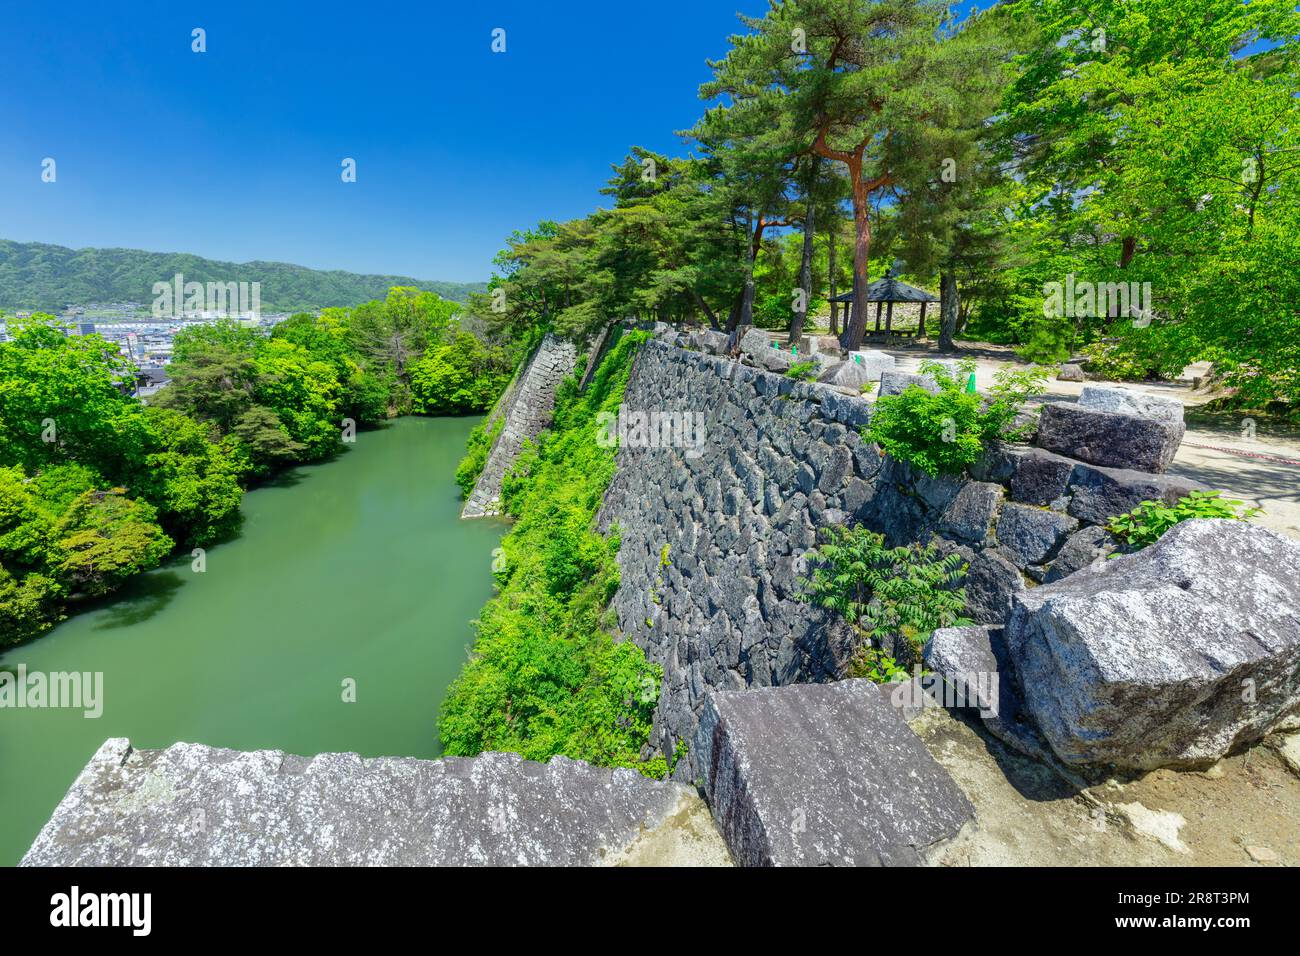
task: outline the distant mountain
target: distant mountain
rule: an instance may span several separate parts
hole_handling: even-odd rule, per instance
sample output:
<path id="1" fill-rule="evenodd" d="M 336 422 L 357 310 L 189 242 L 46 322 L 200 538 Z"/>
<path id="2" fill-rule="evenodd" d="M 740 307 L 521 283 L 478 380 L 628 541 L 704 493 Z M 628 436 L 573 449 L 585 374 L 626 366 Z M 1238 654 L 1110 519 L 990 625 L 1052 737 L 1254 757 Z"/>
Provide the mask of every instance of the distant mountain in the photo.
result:
<path id="1" fill-rule="evenodd" d="M 392 286 L 411 286 L 434 292 L 447 299 L 465 302 L 470 292 L 486 290 L 486 284 L 420 280 L 403 276 L 358 274 L 336 270 L 322 271 L 280 262 L 227 263 L 183 253 L 158 253 L 127 249 L 70 248 L 40 243 L 23 243 L 0 239 L 0 309 L 58 311 L 71 304 L 138 302 L 148 306 L 153 300 L 152 285 L 181 273 L 187 282 L 260 282 L 261 309 L 268 312 L 307 310 L 330 306 L 349 306 L 383 297 Z"/>

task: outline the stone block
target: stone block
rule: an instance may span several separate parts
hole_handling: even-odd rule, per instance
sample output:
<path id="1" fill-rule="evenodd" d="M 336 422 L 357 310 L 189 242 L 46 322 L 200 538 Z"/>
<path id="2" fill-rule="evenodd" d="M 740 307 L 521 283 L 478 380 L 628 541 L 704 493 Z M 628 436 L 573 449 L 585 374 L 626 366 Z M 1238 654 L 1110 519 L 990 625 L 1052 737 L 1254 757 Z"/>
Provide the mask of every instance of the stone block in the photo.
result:
<path id="1" fill-rule="evenodd" d="M 785 687 L 709 694 L 693 747 L 711 809 L 736 862 L 742 865 L 820 865 L 887 866 L 920 864 L 974 816 L 969 801 L 873 683 L 860 679 L 827 684 L 799 684 Z"/>
<path id="2" fill-rule="evenodd" d="M 1166 470 L 1176 454 L 1185 430 L 1185 425 L 1163 419 L 1111 412 L 1076 404 L 1058 402 L 1045 405 L 1041 412 L 1037 437 L 1037 446 L 1092 464 L 1161 473 Z"/>

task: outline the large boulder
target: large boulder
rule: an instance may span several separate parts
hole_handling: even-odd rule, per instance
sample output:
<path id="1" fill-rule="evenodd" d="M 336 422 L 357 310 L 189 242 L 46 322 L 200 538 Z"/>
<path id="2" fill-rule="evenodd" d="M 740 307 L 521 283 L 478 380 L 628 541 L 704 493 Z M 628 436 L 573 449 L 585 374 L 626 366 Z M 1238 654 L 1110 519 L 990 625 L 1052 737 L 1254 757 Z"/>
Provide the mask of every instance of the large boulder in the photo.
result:
<path id="1" fill-rule="evenodd" d="M 1209 490 L 1206 486 L 1194 480 L 1176 475 L 1158 475 L 1130 469 L 1120 469 L 1080 464 L 1075 464 L 1069 478 L 1069 497 L 1068 512 L 1085 523 L 1106 524 L 1113 517 L 1128 513 L 1144 501 L 1157 501 L 1171 505 L 1194 490 Z"/>
<path id="2" fill-rule="evenodd" d="M 691 332 L 689 338 L 690 346 L 700 351 L 716 355 L 725 354 L 728 337 L 727 333 L 717 330 L 705 329 Z"/>
<path id="3" fill-rule="evenodd" d="M 896 370 L 891 367 L 883 370 L 880 377 L 881 385 L 879 396 L 898 394 L 911 385 L 917 385 L 933 393 L 937 393 L 939 388 L 933 373 L 909 373 Z M 935 363 L 944 367 L 952 378 L 964 383 L 964 377 L 957 363 L 953 361 L 939 360 Z"/>
<path id="4" fill-rule="evenodd" d="M 857 366 L 863 368 L 869 381 L 875 382 L 880 380 L 883 373 L 887 371 L 893 371 L 896 367 L 896 359 L 888 353 L 878 350 L 857 350 L 849 353 L 847 360 Z"/>
<path id="5" fill-rule="evenodd" d="M 859 393 L 863 387 L 869 384 L 873 381 L 868 367 L 854 363 L 851 359 L 837 362 L 829 366 L 825 367 L 817 379 L 818 382 Z"/>
<path id="6" fill-rule="evenodd" d="M 1163 473 L 1173 460 L 1186 429 L 1181 421 L 1175 423 L 1163 417 L 1152 417 L 1113 411 L 1108 411 L 1073 403 L 1056 402 L 1044 405 L 1041 413 L 1036 442 L 1042 448 L 1096 465 L 1133 469 L 1156 473 Z"/>
<path id="7" fill-rule="evenodd" d="M 1151 547 L 1016 595 L 1006 627 L 1006 641 L 1028 712 L 1057 755 L 1069 765 L 1111 765 L 1130 770 L 1209 765 L 1237 747 L 1254 742 L 1300 713 L 1300 545 L 1263 528 L 1234 520 L 1199 519 L 1179 523 Z"/>
<path id="8" fill-rule="evenodd" d="M 913 384 L 933 393 L 939 393 L 939 388 L 931 376 L 910 373 L 893 370 L 886 370 L 882 372 L 878 397 L 882 397 L 900 394 Z"/>
<path id="9" fill-rule="evenodd" d="M 741 352 L 747 355 L 752 359 L 757 360 L 759 356 L 767 352 L 779 351 L 773 348 L 774 338 L 768 333 L 750 326 L 740 337 L 738 345 Z"/>
<path id="10" fill-rule="evenodd" d="M 805 684 L 730 692 L 712 691 L 701 716 L 693 750 L 713 814 L 736 862 L 742 865 L 913 865 L 925 862 L 936 846 L 955 835 L 974 815 L 968 800 L 877 686 L 866 680 L 849 680 L 831 684 Z"/>
<path id="11" fill-rule="evenodd" d="M 1150 394 L 1114 386 L 1090 385 L 1083 388 L 1077 402 L 1081 406 L 1103 411 L 1157 419 L 1176 425 L 1184 423 L 1184 408 L 1182 402 L 1174 398 Z"/>
<path id="12" fill-rule="evenodd" d="M 645 846 L 645 839 L 699 803 L 693 791 L 684 785 L 650 780 L 630 769 L 609 770 L 559 756 L 542 765 L 505 752 L 436 760 L 328 754 L 305 758 L 274 751 L 239 752 L 180 742 L 162 750 L 134 750 L 125 738 L 108 739 L 74 783 L 21 862 L 26 866 L 539 865 L 598 865 Z M 713 857 L 726 859 L 719 840 Z"/>

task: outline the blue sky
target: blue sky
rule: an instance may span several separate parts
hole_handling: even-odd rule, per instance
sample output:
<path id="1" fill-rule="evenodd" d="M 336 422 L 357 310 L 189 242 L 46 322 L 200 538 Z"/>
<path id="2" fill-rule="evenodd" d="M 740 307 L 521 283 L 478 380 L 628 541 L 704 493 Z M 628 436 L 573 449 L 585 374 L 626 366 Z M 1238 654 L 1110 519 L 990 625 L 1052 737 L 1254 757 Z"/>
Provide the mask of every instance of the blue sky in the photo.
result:
<path id="1" fill-rule="evenodd" d="M 683 151 L 673 131 L 689 127 L 704 108 L 695 91 L 708 74 L 705 58 L 722 56 L 738 10 L 761 15 L 766 0 L 697 0 L 679 5 L 602 2 L 418 3 L 142 2 L 75 2 L 8 4 L 0 19 L 0 61 L 6 65 L 5 91 L 0 96 L 0 238 L 81 246 L 111 246 L 185 252 L 234 261 L 265 259 L 328 268 L 453 280 L 485 279 L 506 234 L 544 218 L 565 219 L 585 214 L 605 199 L 596 192 L 633 143 L 668 152 Z M 357 183 L 340 182 L 342 158 L 356 158 Z M 207 53 L 191 52 L 191 29 L 206 29 Z M 57 182 L 41 183 L 43 158 L 57 160 Z M 506 53 L 491 52 L 492 30 L 506 30 Z"/>

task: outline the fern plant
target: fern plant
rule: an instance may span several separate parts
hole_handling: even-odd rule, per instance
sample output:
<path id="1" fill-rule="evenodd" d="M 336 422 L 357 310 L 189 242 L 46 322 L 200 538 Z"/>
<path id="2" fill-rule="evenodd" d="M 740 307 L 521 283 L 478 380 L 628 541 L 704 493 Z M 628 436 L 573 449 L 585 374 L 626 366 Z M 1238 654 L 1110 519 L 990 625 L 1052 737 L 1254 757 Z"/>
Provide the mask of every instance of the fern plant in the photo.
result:
<path id="1" fill-rule="evenodd" d="M 1192 491 L 1171 505 L 1158 501 L 1142 501 L 1132 512 L 1112 518 L 1105 528 L 1135 552 L 1152 544 L 1177 523 L 1194 518 L 1211 518 L 1245 520 L 1259 513 L 1261 509 L 1245 506 L 1243 501 L 1220 498 L 1220 491 Z"/>
<path id="2" fill-rule="evenodd" d="M 971 624 L 963 615 L 966 605 L 966 590 L 959 586 L 968 568 L 957 553 L 943 555 L 934 543 L 887 548 L 883 536 L 861 526 L 853 528 L 834 527 L 823 529 L 823 543 L 806 555 L 815 565 L 811 575 L 805 578 L 798 596 L 809 603 L 836 612 L 859 633 L 860 643 L 850 666 L 850 675 L 876 679 L 882 672 L 881 661 L 875 651 L 881 642 L 896 635 L 908 640 L 917 659 L 925 642 L 936 628 Z"/>

